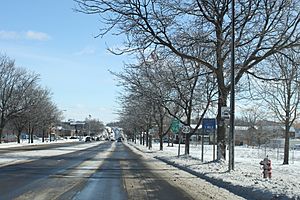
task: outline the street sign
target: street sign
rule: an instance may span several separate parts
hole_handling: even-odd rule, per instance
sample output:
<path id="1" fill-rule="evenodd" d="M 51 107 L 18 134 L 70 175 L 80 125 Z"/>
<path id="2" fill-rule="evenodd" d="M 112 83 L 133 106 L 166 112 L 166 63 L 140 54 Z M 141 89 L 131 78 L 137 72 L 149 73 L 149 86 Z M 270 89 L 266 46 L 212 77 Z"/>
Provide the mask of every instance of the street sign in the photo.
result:
<path id="1" fill-rule="evenodd" d="M 171 131 L 174 133 L 178 133 L 179 131 L 179 121 L 180 120 L 174 119 L 171 124 Z"/>
<path id="2" fill-rule="evenodd" d="M 182 128 L 182 132 L 186 134 L 190 133 L 190 126 L 183 126 Z"/>
<path id="3" fill-rule="evenodd" d="M 215 130 L 216 128 L 216 119 L 214 118 L 204 118 L 202 121 L 202 128 L 205 130 Z"/>
<path id="4" fill-rule="evenodd" d="M 230 108 L 228 107 L 221 107 L 221 118 L 225 119 L 229 119 L 230 117 Z"/>

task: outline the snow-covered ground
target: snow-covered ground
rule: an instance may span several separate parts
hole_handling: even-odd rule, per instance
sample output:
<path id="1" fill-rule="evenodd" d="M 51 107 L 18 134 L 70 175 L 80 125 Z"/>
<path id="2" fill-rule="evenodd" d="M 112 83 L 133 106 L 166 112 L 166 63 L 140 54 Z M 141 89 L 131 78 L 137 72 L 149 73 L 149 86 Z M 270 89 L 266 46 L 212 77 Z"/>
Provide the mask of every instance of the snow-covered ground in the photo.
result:
<path id="1" fill-rule="evenodd" d="M 213 151 L 211 145 L 204 145 L 204 156 L 203 158 L 204 162 L 201 162 L 201 144 L 192 144 L 190 147 L 190 156 L 184 156 L 184 144 L 181 145 L 180 155 L 178 158 L 178 145 L 174 144 L 174 147 L 168 147 L 166 142 L 164 145 L 164 151 L 159 151 L 159 143 L 154 143 L 151 150 L 137 143 L 135 144 L 130 142 L 130 145 L 153 157 L 155 157 L 168 163 L 196 174 L 200 177 L 219 186 L 230 190 L 236 194 L 241 195 L 247 199 L 300 199 L 300 150 L 296 150 L 290 151 L 290 165 L 282 165 L 283 161 L 283 149 L 275 149 L 257 148 L 237 146 L 235 148 L 235 170 L 228 172 L 228 161 L 212 162 L 213 158 Z M 272 179 L 266 179 L 262 177 L 262 171 L 259 163 L 267 154 L 272 162 Z M 250 197 L 253 193 L 253 198 Z"/>
<path id="2" fill-rule="evenodd" d="M 8 165 L 20 163 L 27 162 L 39 159 L 44 157 L 48 157 L 53 156 L 65 154 L 81 150 L 99 144 L 99 142 L 95 142 L 91 143 L 80 142 L 77 140 L 57 140 L 59 141 L 51 142 L 52 143 L 74 142 L 78 142 L 78 145 L 73 145 L 69 147 L 63 147 L 52 149 L 39 150 L 20 152 L 21 151 L 16 152 L 12 152 L 0 153 L 0 167 L 2 167 Z M 36 145 L 45 145 L 50 143 L 46 143 L 48 142 L 43 143 L 39 140 L 35 140 L 34 143 L 30 144 L 26 141 L 21 142 L 20 144 L 14 143 L 4 143 L 0 144 L 0 150 L 4 148 L 15 147 L 25 146 Z"/>

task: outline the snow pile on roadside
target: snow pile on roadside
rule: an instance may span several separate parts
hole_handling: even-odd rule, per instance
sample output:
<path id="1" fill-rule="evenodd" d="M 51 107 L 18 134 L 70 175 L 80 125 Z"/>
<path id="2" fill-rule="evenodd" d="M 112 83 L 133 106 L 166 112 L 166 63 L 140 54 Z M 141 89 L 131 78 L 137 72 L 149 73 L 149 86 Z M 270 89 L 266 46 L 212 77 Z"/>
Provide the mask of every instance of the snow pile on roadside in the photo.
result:
<path id="1" fill-rule="evenodd" d="M 83 143 L 76 141 L 78 142 L 78 144 L 67 147 L 61 147 L 50 149 L 35 150 L 29 151 L 6 152 L 0 154 L 0 167 L 1 167 L 13 164 L 28 162 L 39 159 L 44 157 L 48 157 L 60 155 L 70 153 L 84 149 L 100 144 L 98 142 L 92 143 L 87 143 L 81 142 Z M 21 147 L 25 146 L 38 145 L 46 145 L 50 143 L 41 143 L 37 142 L 30 144 L 26 143 L 22 143 L 18 144 L 14 143 L 1 144 L 0 147 L 0 151 L 4 148 Z M 65 141 L 59 141 L 55 142 L 50 142 L 52 143 L 56 143 L 67 142 Z"/>
<path id="2" fill-rule="evenodd" d="M 283 160 L 282 155 L 284 153 L 277 150 L 275 151 L 271 149 L 259 149 L 243 147 L 235 147 L 235 170 L 228 173 L 228 165 L 227 161 L 216 162 L 212 162 L 212 146 L 208 145 L 204 145 L 204 163 L 201 162 L 201 145 L 191 145 L 190 150 L 190 156 L 182 155 L 178 158 L 178 145 L 174 145 L 174 147 L 169 147 L 164 143 L 164 151 L 159 151 L 159 144 L 153 144 L 153 148 L 150 150 L 142 145 L 130 143 L 142 151 L 165 161 L 195 172 L 199 174 L 201 178 L 205 178 L 211 182 L 219 184 L 218 186 L 236 190 L 246 190 L 244 191 L 235 191 L 238 193 L 257 193 L 257 195 L 265 195 L 263 197 L 283 199 L 300 199 L 300 151 L 295 151 L 291 152 L 290 165 L 282 165 Z M 262 178 L 262 172 L 259 163 L 267 154 L 272 161 L 272 179 L 266 179 Z M 184 145 L 181 145 L 181 154 L 184 154 Z"/>
<path id="3" fill-rule="evenodd" d="M 50 142 L 46 141 L 47 142 L 42 142 L 42 140 L 40 139 L 34 139 L 34 142 L 32 143 L 28 143 L 28 139 L 24 139 L 20 141 L 20 143 L 15 142 L 5 143 L 1 143 L 0 146 L 0 151 L 3 148 L 21 147 L 28 146 L 43 145 L 47 145 L 55 143 L 59 143 L 74 142 L 79 142 L 79 140 L 78 139 L 74 140 L 70 139 L 66 139 L 58 140 Z"/>

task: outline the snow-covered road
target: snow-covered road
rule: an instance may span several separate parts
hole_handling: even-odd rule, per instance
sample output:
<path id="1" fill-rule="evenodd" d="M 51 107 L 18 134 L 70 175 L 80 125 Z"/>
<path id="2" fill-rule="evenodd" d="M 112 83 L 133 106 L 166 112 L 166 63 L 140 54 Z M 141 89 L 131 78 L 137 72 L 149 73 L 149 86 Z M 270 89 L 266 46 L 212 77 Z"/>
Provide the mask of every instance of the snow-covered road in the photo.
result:
<path id="1" fill-rule="evenodd" d="M 0 189 L 1 199 L 17 199 L 21 200 L 34 199 L 103 199 L 107 200 L 132 199 L 218 199 L 244 199 L 232 193 L 195 176 L 158 160 L 133 148 L 128 148 L 129 145 L 116 142 L 93 142 L 91 143 L 74 143 L 74 145 L 63 145 L 57 148 L 49 147 L 49 149 L 40 147 L 27 149 L 21 145 L 17 145 L 17 149 L 10 150 L 5 145 L 1 146 L 0 169 Z"/>

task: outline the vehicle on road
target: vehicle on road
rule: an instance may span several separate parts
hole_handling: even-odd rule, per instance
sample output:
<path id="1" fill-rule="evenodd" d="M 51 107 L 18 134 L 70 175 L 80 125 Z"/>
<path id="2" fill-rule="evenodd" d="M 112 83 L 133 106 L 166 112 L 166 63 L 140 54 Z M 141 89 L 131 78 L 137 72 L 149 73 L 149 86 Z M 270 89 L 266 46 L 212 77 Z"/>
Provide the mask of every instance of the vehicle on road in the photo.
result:
<path id="1" fill-rule="evenodd" d="M 300 150 L 300 144 L 295 144 L 294 146 L 294 150 Z"/>
<path id="2" fill-rule="evenodd" d="M 10 134 L 4 134 L 6 135 L 2 135 L 2 141 L 5 143 L 12 142 L 16 142 L 17 140 L 17 136 Z"/>
<path id="3" fill-rule="evenodd" d="M 92 137 L 88 136 L 85 138 L 85 142 L 91 142 L 91 138 Z"/>

